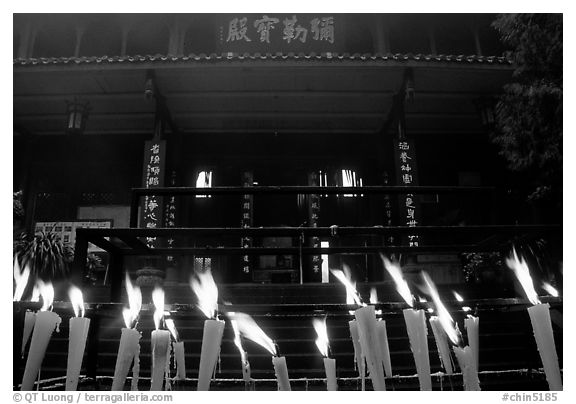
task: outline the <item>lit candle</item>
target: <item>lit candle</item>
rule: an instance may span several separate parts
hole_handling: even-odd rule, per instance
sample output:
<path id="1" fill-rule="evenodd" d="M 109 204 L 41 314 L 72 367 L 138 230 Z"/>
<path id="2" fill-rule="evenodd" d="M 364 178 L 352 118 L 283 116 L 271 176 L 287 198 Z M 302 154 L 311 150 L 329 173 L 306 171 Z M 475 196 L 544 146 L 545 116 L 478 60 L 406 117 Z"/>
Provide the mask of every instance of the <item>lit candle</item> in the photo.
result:
<path id="1" fill-rule="evenodd" d="M 197 391 L 209 391 L 211 379 L 215 369 L 220 351 L 220 346 L 225 325 L 224 321 L 211 319 L 207 319 L 204 323 L 203 337 L 202 344 L 198 380 Z"/>
<path id="2" fill-rule="evenodd" d="M 205 314 L 208 319 L 204 321 L 204 327 L 199 369 L 197 391 L 205 391 L 209 390 L 212 376 L 216 368 L 217 361 L 219 356 L 222 337 L 225 324 L 224 321 L 218 320 L 216 314 L 218 307 L 217 301 L 218 297 L 218 290 L 214 281 L 210 270 L 203 273 L 198 273 L 193 276 L 190 281 L 191 286 L 198 299 L 198 308 Z"/>
<path id="3" fill-rule="evenodd" d="M 382 360 L 382 366 L 384 367 L 385 375 L 388 377 L 392 377 L 392 372 L 389 348 L 386 325 L 385 319 L 384 321 L 382 317 L 377 319 L 378 320 L 376 325 L 379 345 L 380 349 L 380 356 Z M 379 303 L 377 290 L 374 286 L 370 290 L 370 303 L 375 304 Z M 382 316 L 382 310 L 376 310 L 375 313 L 378 316 Z"/>
<path id="4" fill-rule="evenodd" d="M 326 316 L 322 320 L 318 319 L 313 319 L 313 325 L 318 337 L 315 342 L 317 347 L 324 358 L 323 360 L 324 364 L 328 391 L 337 391 L 336 366 L 335 359 L 329 357 L 329 342 L 326 323 Z"/>
<path id="5" fill-rule="evenodd" d="M 383 366 L 387 377 L 392 377 L 392 373 L 391 360 L 388 339 L 387 335 L 386 320 L 380 319 L 377 323 L 378 333 L 378 337 L 381 351 L 381 355 L 383 362 Z"/>
<path id="6" fill-rule="evenodd" d="M 457 359 L 459 365 L 462 372 L 464 388 L 467 391 L 481 391 L 478 376 L 478 371 L 476 365 L 473 349 L 469 346 L 462 347 L 455 347 L 453 349 Z"/>
<path id="7" fill-rule="evenodd" d="M 30 268 L 27 264 L 22 272 L 17 258 L 15 255 L 14 260 L 13 274 L 15 285 L 16 285 L 13 298 L 13 302 L 19 302 L 22 298 L 28 282 L 30 273 Z M 26 310 L 24 314 L 24 321 L 22 337 L 21 354 L 23 358 L 25 349 L 33 329 L 36 317 L 36 313 L 30 310 Z M 38 301 L 39 293 L 37 285 L 34 285 L 32 297 L 31 301 Z"/>
<path id="8" fill-rule="evenodd" d="M 133 376 L 130 390 L 134 391 L 138 389 L 140 344 L 139 343 L 141 336 L 139 331 L 134 328 L 138 318 L 142 303 L 142 296 L 139 286 L 133 286 L 128 275 L 126 275 L 126 280 L 125 284 L 129 303 L 129 308 L 124 308 L 123 313 L 126 328 L 122 328 L 112 387 L 112 391 L 119 391 L 124 389 L 125 381 L 131 366 L 133 363 L 132 370 Z"/>
<path id="9" fill-rule="evenodd" d="M 323 359 L 325 370 L 327 381 L 327 391 L 337 391 L 338 389 L 337 381 L 336 376 L 336 361 L 334 358 L 324 357 Z"/>
<path id="10" fill-rule="evenodd" d="M 25 349 L 34 328 L 37 313 L 30 310 L 26 310 L 25 314 L 22 340 L 21 353 L 23 357 L 24 355 Z"/>
<path id="11" fill-rule="evenodd" d="M 423 310 L 415 310 L 411 308 L 403 309 L 404 317 L 411 348 L 414 358 L 420 385 L 420 390 L 425 391 L 432 391 L 427 333 L 425 314 Z M 403 276 L 402 271 L 398 263 L 394 263 L 387 259 L 384 255 L 380 254 L 382 260 L 385 268 L 394 280 L 398 292 L 410 307 L 414 305 L 414 300 L 407 283 Z"/>
<path id="12" fill-rule="evenodd" d="M 151 384 L 150 391 L 161 391 L 163 387 L 164 377 L 169 364 L 168 359 L 170 355 L 170 332 L 167 330 L 163 330 L 159 329 L 164 313 L 164 291 L 160 288 L 156 287 L 152 293 L 153 302 L 155 309 L 153 317 L 156 329 L 152 331 L 151 336 L 152 363 Z"/>
<path id="13" fill-rule="evenodd" d="M 431 391 L 432 389 L 430 370 L 429 355 L 427 336 L 427 331 L 425 319 L 425 314 L 423 310 L 405 309 L 404 308 L 403 313 L 410 342 L 411 349 L 414 357 L 420 384 L 420 390 L 425 391 Z"/>
<path id="14" fill-rule="evenodd" d="M 273 356 L 272 361 L 276 376 L 278 384 L 278 391 L 291 391 L 291 387 L 290 385 L 286 362 L 286 358 L 282 356 Z"/>
<path id="15" fill-rule="evenodd" d="M 32 390 L 42 364 L 48 344 L 55 329 L 59 332 L 59 325 L 62 319 L 55 313 L 50 311 L 54 296 L 54 291 L 52 285 L 39 281 L 40 293 L 42 297 L 43 303 L 42 307 L 37 314 L 29 351 L 23 376 L 21 387 L 22 392 Z"/>
<path id="16" fill-rule="evenodd" d="M 374 391 L 386 391 L 384 372 L 382 365 L 383 361 L 381 355 L 380 342 L 378 338 L 377 325 L 374 306 L 366 306 L 360 308 L 355 311 L 355 316 L 358 323 L 358 328 L 361 348 L 367 363 L 370 377 L 372 381 Z"/>
<path id="17" fill-rule="evenodd" d="M 69 341 L 67 367 L 66 380 L 66 391 L 76 391 L 83 358 L 90 324 L 90 319 L 84 317 L 84 307 L 83 298 L 81 290 L 76 287 L 72 287 L 69 291 L 69 294 L 75 316 L 69 320 Z"/>
<path id="18" fill-rule="evenodd" d="M 139 342 L 141 335 L 138 330 L 129 328 L 122 328 L 120 341 L 112 386 L 111 391 L 120 391 L 124 389 L 124 385 L 131 366 L 133 363 L 133 375 L 132 390 L 136 390 L 138 376 L 139 370 L 139 361 L 140 347 Z"/>
<path id="19" fill-rule="evenodd" d="M 366 370 L 365 365 L 365 353 L 362 349 L 362 345 L 360 341 L 360 334 L 357 320 L 350 320 L 349 325 L 350 333 L 353 344 L 356 365 L 361 379 L 362 390 L 365 391 L 365 374 Z M 363 307 L 363 304 L 361 298 L 356 289 L 356 283 L 351 281 L 351 271 L 347 265 L 343 265 L 343 270 L 337 270 L 331 269 L 330 272 L 345 286 L 346 294 L 346 304 L 356 304 Z M 350 314 L 355 314 L 355 311 L 349 311 Z"/>
<path id="20" fill-rule="evenodd" d="M 241 342 L 241 337 L 236 320 L 234 318 L 234 312 L 229 312 L 228 315 L 230 319 L 231 324 L 234 331 L 234 343 L 238 349 L 241 357 L 241 361 L 242 375 L 245 385 L 247 391 L 251 382 L 251 371 L 249 362 L 247 358 L 247 353 L 244 349 Z"/>
<path id="21" fill-rule="evenodd" d="M 350 320 L 349 325 L 350 333 L 353 344 L 354 354 L 354 360 L 356 364 L 359 374 L 361 378 L 362 386 L 362 390 L 364 390 L 365 380 L 365 362 L 360 342 L 360 338 L 358 329 L 357 320 Z"/>
<path id="22" fill-rule="evenodd" d="M 551 391 L 559 391 L 563 390 L 563 386 L 555 344 L 553 334 L 549 308 L 549 304 L 542 304 L 539 299 L 535 290 L 529 271 L 527 264 L 523 258 L 519 258 L 514 248 L 512 257 L 506 259 L 507 264 L 514 272 L 533 306 L 527 309 L 531 322 L 540 357 L 542 361 L 548 384 Z"/>
<path id="23" fill-rule="evenodd" d="M 422 275 L 425 285 L 436 307 L 438 315 L 431 324 L 436 324 L 438 333 L 440 338 L 439 339 L 448 337 L 453 345 L 453 349 L 462 372 L 463 382 L 465 390 L 478 391 L 480 390 L 477 367 L 474 356 L 473 351 L 469 346 L 461 347 L 462 340 L 460 331 L 447 309 L 442 302 L 436 287 L 427 273 L 423 272 Z M 445 355 L 446 359 L 444 363 L 451 361 L 449 350 Z"/>
<path id="24" fill-rule="evenodd" d="M 175 380 L 185 380 L 186 378 L 185 353 L 184 342 L 179 339 L 179 336 L 173 321 L 172 319 L 166 319 L 165 322 L 166 326 L 172 335 L 174 340 L 173 345 L 173 349 L 176 366 L 177 369 L 176 372 Z"/>
<path id="25" fill-rule="evenodd" d="M 228 315 L 231 319 L 235 321 L 238 331 L 241 336 L 250 340 L 265 348 L 268 352 L 272 354 L 272 362 L 277 380 L 278 386 L 278 390 L 283 391 L 290 391 L 291 389 L 285 357 L 279 356 L 277 346 L 264 332 L 249 315 L 243 313 L 229 312 Z"/>
<path id="26" fill-rule="evenodd" d="M 472 350 L 477 371 L 479 368 L 479 317 L 468 315 L 464 322 L 465 327 L 467 334 L 468 344 Z"/>
<path id="27" fill-rule="evenodd" d="M 435 339 L 437 348 L 441 363 L 445 370 L 448 375 L 452 375 L 453 373 L 452 361 L 449 348 L 447 336 L 443 329 L 439 319 L 437 316 L 432 316 L 428 319 L 433 332 Z"/>

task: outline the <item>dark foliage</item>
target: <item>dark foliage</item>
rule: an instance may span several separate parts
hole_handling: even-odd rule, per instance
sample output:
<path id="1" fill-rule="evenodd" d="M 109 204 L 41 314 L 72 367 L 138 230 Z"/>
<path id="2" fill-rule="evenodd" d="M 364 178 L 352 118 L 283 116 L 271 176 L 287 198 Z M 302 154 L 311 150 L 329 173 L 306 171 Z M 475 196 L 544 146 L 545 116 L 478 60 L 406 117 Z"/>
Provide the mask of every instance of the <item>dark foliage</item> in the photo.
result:
<path id="1" fill-rule="evenodd" d="M 562 52 L 563 48 L 562 35 L 562 14 L 503 14 L 498 16 L 492 25 L 499 31 L 503 42 L 512 49 L 509 54 L 516 64 L 513 83 L 504 86 L 504 93 L 496 105 L 496 119 L 492 140 L 499 145 L 501 153 L 507 160 L 510 169 L 527 174 L 531 184 L 529 199 L 556 198 L 561 195 L 562 177 L 562 115 L 563 87 Z"/>

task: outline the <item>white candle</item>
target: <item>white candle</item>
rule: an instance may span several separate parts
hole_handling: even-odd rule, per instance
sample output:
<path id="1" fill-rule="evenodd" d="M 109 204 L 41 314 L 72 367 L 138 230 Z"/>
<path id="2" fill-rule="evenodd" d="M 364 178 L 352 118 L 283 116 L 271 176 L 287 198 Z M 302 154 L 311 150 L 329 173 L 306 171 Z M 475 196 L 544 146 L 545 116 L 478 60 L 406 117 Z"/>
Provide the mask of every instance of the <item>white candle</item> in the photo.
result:
<path id="1" fill-rule="evenodd" d="M 198 382 L 197 391 L 209 391 L 211 379 L 215 369 L 220 350 L 221 342 L 225 323 L 224 321 L 208 319 L 204 323 L 204 327 L 198 378 Z"/>
<path id="2" fill-rule="evenodd" d="M 151 334 L 152 358 L 152 365 L 151 384 L 150 391 L 161 391 L 163 387 L 164 377 L 168 363 L 168 361 L 170 350 L 170 332 L 167 330 L 153 330 Z"/>
<path id="3" fill-rule="evenodd" d="M 41 311 L 36 314 L 36 319 L 25 369 L 22 381 L 21 390 L 28 391 L 33 389 L 34 383 L 42 364 L 48 344 L 55 329 L 57 329 L 62 320 L 56 313 L 49 311 Z"/>
<path id="4" fill-rule="evenodd" d="M 26 310 L 25 314 L 23 332 L 21 352 L 22 356 L 24 355 L 25 349 L 29 339 L 32 333 L 36 319 L 36 313 L 29 310 Z"/>
<path id="5" fill-rule="evenodd" d="M 361 348 L 367 362 L 370 377 L 372 380 L 373 389 L 376 391 L 385 391 L 386 389 L 383 369 L 382 364 L 381 351 L 378 336 L 376 322 L 375 310 L 374 306 L 366 306 L 360 308 L 355 311 L 355 316 L 357 321 Z"/>
<path id="6" fill-rule="evenodd" d="M 326 358 L 326 356 L 323 360 L 324 364 L 327 381 L 327 391 L 337 391 L 338 389 L 336 375 L 336 366 L 335 359 L 331 358 Z"/>
<path id="7" fill-rule="evenodd" d="M 243 380 L 247 383 L 251 382 L 251 370 L 249 361 L 247 359 L 243 359 L 241 362 L 242 362 L 242 370 Z"/>
<path id="8" fill-rule="evenodd" d="M 464 322 L 467 333 L 468 344 L 473 352 L 477 371 L 479 368 L 479 318 L 471 315 L 468 315 Z"/>
<path id="9" fill-rule="evenodd" d="M 184 342 L 182 341 L 174 342 L 173 347 L 174 355 L 177 369 L 176 374 L 176 380 L 186 380 L 185 355 Z"/>
<path id="10" fill-rule="evenodd" d="M 464 388 L 467 391 L 481 391 L 479 383 L 478 374 L 473 351 L 470 346 L 465 346 L 464 348 L 454 347 L 454 352 L 456 356 L 457 360 L 462 372 Z"/>
<path id="11" fill-rule="evenodd" d="M 420 385 L 420 391 L 431 391 L 432 387 L 430 371 L 429 354 L 427 336 L 427 329 L 425 319 L 424 310 L 404 309 L 403 312 L 406 324 L 412 352 L 414 357 Z"/>
<path id="12" fill-rule="evenodd" d="M 88 332 L 90 324 L 90 319 L 82 317 L 74 317 L 69 319 L 69 341 L 67 367 L 66 380 L 66 391 L 75 391 L 77 388 L 80 371 L 85 349 Z"/>
<path id="13" fill-rule="evenodd" d="M 542 304 L 540 303 L 528 308 L 528 311 L 532 325 L 534 335 L 545 372 L 547 381 L 551 391 L 559 391 L 563 390 L 563 386 L 555 344 L 554 340 L 548 303 Z"/>
<path id="14" fill-rule="evenodd" d="M 392 373 L 391 360 L 387 332 L 386 324 L 385 320 L 381 320 L 377 322 L 378 336 L 381 351 L 381 355 L 386 376 L 388 377 L 392 377 Z"/>
<path id="15" fill-rule="evenodd" d="M 272 360 L 278 384 L 278 391 L 291 391 L 291 388 L 287 368 L 286 361 L 285 357 L 272 356 Z"/>
<path id="16" fill-rule="evenodd" d="M 136 329 L 122 328 L 121 333 L 121 337 L 115 369 L 112 387 L 111 391 L 120 391 L 124 389 L 124 384 L 130 368 L 130 366 L 134 361 L 133 369 L 132 390 L 136 390 L 137 388 L 139 368 L 139 360 L 140 346 L 139 341 L 142 335 Z"/>
<path id="17" fill-rule="evenodd" d="M 452 375 L 453 373 L 452 359 L 450 353 L 448 341 L 448 337 L 442 326 L 438 317 L 436 316 L 430 316 L 429 322 L 433 332 L 441 363 L 445 370 L 448 375 Z"/>
<path id="18" fill-rule="evenodd" d="M 349 323 L 350 332 L 354 350 L 356 366 L 357 366 L 359 374 L 362 380 L 362 384 L 364 385 L 365 369 L 364 362 L 364 358 L 361 346 L 357 322 L 356 320 L 350 320 Z"/>

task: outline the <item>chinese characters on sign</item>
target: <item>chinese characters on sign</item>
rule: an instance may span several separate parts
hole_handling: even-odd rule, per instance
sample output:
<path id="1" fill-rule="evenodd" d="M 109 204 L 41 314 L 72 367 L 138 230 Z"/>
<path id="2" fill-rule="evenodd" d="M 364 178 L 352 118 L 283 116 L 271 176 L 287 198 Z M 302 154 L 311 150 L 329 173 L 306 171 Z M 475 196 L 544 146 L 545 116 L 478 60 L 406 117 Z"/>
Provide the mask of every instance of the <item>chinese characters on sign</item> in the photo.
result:
<path id="1" fill-rule="evenodd" d="M 165 140 L 152 140 L 145 142 L 143 188 L 155 188 L 162 187 L 164 183 L 165 149 Z M 150 228 L 154 228 L 161 227 L 163 222 L 163 198 L 155 195 L 146 195 L 141 202 L 141 227 Z M 157 237 L 146 237 L 144 241 L 148 247 L 153 248 L 159 247 Z"/>
<path id="2" fill-rule="evenodd" d="M 241 228 L 250 228 L 253 224 L 253 195 L 247 194 L 242 195 L 241 224 Z M 253 186 L 253 176 L 252 172 L 244 172 L 242 180 L 242 187 L 249 187 Z M 244 274 L 249 274 L 251 266 L 250 257 L 249 255 L 242 255 L 242 270 Z M 243 237 L 241 240 L 241 244 L 242 248 L 248 248 L 252 247 L 252 237 Z"/>
<path id="3" fill-rule="evenodd" d="M 241 42 L 247 43 L 252 42 L 257 42 L 269 44 L 275 40 L 282 41 L 288 44 L 295 42 L 305 43 L 310 42 L 326 42 L 332 44 L 335 42 L 335 22 L 333 16 L 301 17 L 294 15 L 284 18 L 265 15 L 251 18 L 244 16 L 231 18 L 227 23 L 227 26 L 222 27 L 226 34 L 222 36 L 226 43 Z"/>
<path id="4" fill-rule="evenodd" d="M 397 172 L 398 184 L 405 186 L 413 186 L 418 185 L 415 154 L 415 150 L 413 142 L 408 140 L 395 140 L 395 161 Z M 400 224 L 410 227 L 415 227 L 420 225 L 419 220 L 420 214 L 418 201 L 414 194 L 406 194 L 399 197 L 399 210 L 401 217 Z M 418 247 L 421 241 L 419 235 L 414 233 L 412 234 L 409 233 L 404 239 L 405 243 L 411 247 Z"/>
<path id="5" fill-rule="evenodd" d="M 165 206 L 164 213 L 164 226 L 167 228 L 172 228 L 176 227 L 176 198 L 173 194 L 167 197 L 167 202 Z M 174 248 L 175 239 L 171 235 L 166 241 L 166 248 Z M 173 187 L 176 186 L 176 172 L 172 170 L 169 186 Z M 170 255 L 165 258 L 169 262 L 174 263 L 174 257 Z"/>
<path id="6" fill-rule="evenodd" d="M 320 208 L 320 194 L 309 194 L 309 205 L 308 207 L 310 227 L 318 227 Z M 322 260 L 321 256 L 316 254 L 311 256 L 312 277 L 314 282 L 319 282 L 321 279 L 321 272 Z M 319 176 L 317 172 L 313 172 L 309 174 L 308 181 L 308 186 L 319 186 Z M 314 248 L 321 248 L 321 242 L 319 237 L 311 237 L 311 246 Z"/>

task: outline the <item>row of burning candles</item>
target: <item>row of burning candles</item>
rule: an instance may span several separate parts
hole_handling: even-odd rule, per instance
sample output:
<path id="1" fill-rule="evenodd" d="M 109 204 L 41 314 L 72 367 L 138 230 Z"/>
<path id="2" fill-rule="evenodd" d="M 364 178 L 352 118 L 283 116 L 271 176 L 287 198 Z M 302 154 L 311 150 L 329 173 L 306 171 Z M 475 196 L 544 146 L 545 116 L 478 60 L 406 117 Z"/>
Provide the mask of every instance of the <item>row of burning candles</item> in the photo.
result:
<path id="1" fill-rule="evenodd" d="M 345 285 L 348 303 L 354 303 L 361 307 L 350 312 L 356 318 L 349 323 L 357 367 L 364 387 L 366 374 L 370 377 L 374 391 L 385 391 L 385 377 L 393 376 L 385 321 L 372 305 L 364 304 L 351 279 L 349 271 L 345 266 L 344 270 L 331 270 L 332 274 Z M 462 336 L 457 325 L 442 302 L 435 286 L 427 274 L 423 273 L 424 285 L 435 306 L 436 314 L 429 319 L 442 365 L 447 374 L 453 374 L 454 370 L 450 348 L 450 343 L 462 373 L 464 388 L 468 390 L 480 390 L 478 375 L 479 339 L 479 318 L 469 314 L 464 322 L 467 334 L 468 345 L 464 347 Z M 225 322 L 218 318 L 218 290 L 210 271 L 193 275 L 191 286 L 198 299 L 198 307 L 206 316 L 204 327 L 197 386 L 198 391 L 209 390 L 219 356 Z M 553 336 L 548 304 L 541 304 L 535 291 L 527 263 L 514 252 L 506 262 L 514 272 L 533 306 L 528 309 L 536 341 L 550 390 L 562 390 L 562 381 Z M 155 329 L 151 332 L 152 358 L 151 390 L 162 390 L 170 375 L 169 366 L 172 351 L 175 360 L 177 380 L 186 379 L 184 344 L 179 338 L 173 320 L 165 317 L 164 292 L 157 287 L 152 294 Z M 21 390 L 31 390 L 39 373 L 44 356 L 53 331 L 58 328 L 61 318 L 51 310 L 54 294 L 52 286 L 39 281 L 34 289 L 32 301 L 42 297 L 43 305 L 38 313 L 26 311 L 22 345 L 22 355 L 32 334 Z M 414 298 L 399 266 L 382 255 L 384 266 L 396 284 L 398 292 L 410 307 L 403 312 L 421 390 L 432 390 L 425 310 L 414 310 Z M 126 286 L 129 307 L 122 310 L 126 327 L 122 328 L 112 390 L 123 390 L 129 371 L 132 366 L 131 390 L 138 390 L 140 341 L 141 334 L 136 328 L 142 304 L 141 290 L 132 284 L 127 275 Z M 251 380 L 249 362 L 241 341 L 245 338 L 254 341 L 270 352 L 279 390 L 291 390 L 285 357 L 279 356 L 277 346 L 248 314 L 235 312 L 226 312 L 235 334 L 234 342 L 240 351 L 243 379 L 248 384 Z M 70 321 L 69 347 L 65 390 L 76 390 L 91 319 L 84 318 L 84 305 L 81 291 L 73 286 L 69 293 L 75 315 Z M 317 334 L 316 345 L 323 356 L 328 390 L 337 390 L 336 367 L 335 359 L 329 358 L 329 342 L 325 318 L 312 320 Z M 29 268 L 21 272 L 16 259 L 14 274 L 16 286 L 14 301 L 20 300 L 29 278 Z M 371 304 L 378 302 L 374 289 L 370 297 Z M 167 329 L 161 329 L 162 322 Z"/>

